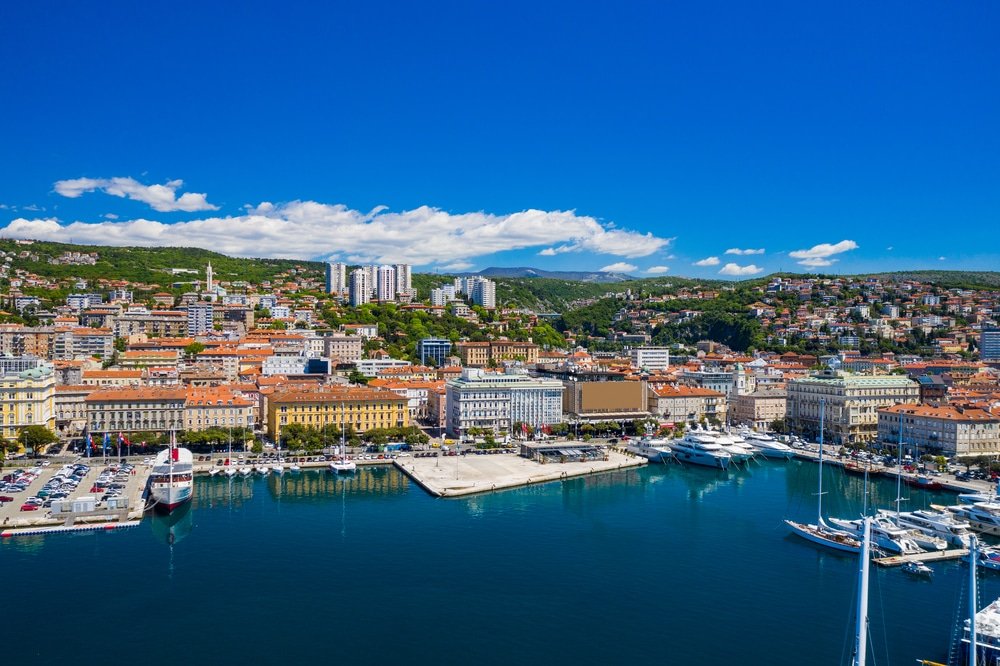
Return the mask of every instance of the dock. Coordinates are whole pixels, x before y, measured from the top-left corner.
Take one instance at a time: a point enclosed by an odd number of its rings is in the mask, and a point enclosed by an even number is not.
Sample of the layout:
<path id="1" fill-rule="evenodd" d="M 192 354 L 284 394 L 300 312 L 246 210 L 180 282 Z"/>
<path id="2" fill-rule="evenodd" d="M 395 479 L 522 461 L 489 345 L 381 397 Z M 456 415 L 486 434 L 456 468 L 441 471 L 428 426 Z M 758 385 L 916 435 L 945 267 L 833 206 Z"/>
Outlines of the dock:
<path id="1" fill-rule="evenodd" d="M 919 562 L 924 563 L 958 559 L 968 556 L 970 550 L 966 549 L 951 549 L 943 551 L 936 551 L 902 555 L 898 555 L 878 558 L 874 558 L 873 561 L 880 566 L 890 567 L 899 566 L 911 562 Z"/>
<path id="2" fill-rule="evenodd" d="M 608 450 L 607 459 L 581 462 L 552 462 L 544 464 L 513 454 L 438 456 L 430 458 L 397 458 L 394 462 L 396 467 L 427 492 L 436 497 L 459 497 L 563 480 L 607 472 L 636 468 L 648 463 L 645 458 L 629 455 L 616 450 Z"/>

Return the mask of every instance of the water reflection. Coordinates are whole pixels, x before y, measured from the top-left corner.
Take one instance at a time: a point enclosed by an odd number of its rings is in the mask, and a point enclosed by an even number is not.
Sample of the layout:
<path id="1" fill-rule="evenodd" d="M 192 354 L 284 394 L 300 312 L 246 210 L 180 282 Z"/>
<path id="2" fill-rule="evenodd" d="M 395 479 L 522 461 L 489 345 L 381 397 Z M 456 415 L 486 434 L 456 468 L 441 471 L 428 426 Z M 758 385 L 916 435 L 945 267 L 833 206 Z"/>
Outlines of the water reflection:
<path id="1" fill-rule="evenodd" d="M 163 514 L 151 513 L 150 521 L 152 531 L 158 541 L 172 546 L 179 543 L 190 534 L 193 526 L 193 516 L 192 503 L 188 502 L 182 505 L 169 514 Z"/>

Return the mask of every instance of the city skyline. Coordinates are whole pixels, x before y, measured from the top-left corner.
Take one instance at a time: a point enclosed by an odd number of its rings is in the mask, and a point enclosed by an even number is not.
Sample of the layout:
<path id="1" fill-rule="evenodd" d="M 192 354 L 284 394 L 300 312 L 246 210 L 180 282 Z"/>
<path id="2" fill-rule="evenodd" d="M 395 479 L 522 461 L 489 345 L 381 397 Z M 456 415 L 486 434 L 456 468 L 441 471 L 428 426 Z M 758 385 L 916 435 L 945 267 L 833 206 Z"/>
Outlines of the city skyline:
<path id="1" fill-rule="evenodd" d="M 42 4 L 4 7 L 1 24 L 2 83 L 18 102 L 0 111 L 11 132 L 0 196 L 0 235 L 79 243 L 205 247 L 235 255 L 414 265 L 421 272 L 475 271 L 492 265 L 737 279 L 777 272 L 861 273 L 892 269 L 990 269 L 996 265 L 998 148 L 995 127 L 1000 110 L 996 45 L 988 36 L 997 8 L 897 5 L 761 11 L 727 3 L 711 8 L 622 7 L 611 14 L 590 6 L 488 9 L 327 6 L 307 22 L 294 10 L 251 5 L 238 17 L 216 8 L 199 8 L 197 24 L 183 21 L 184 12 L 143 8 L 141 22 L 112 4 L 95 13 L 87 8 Z M 272 43 L 265 56 L 247 51 L 236 36 L 266 29 Z M 45 57 L 26 56 L 38 44 L 48 45 Z"/>

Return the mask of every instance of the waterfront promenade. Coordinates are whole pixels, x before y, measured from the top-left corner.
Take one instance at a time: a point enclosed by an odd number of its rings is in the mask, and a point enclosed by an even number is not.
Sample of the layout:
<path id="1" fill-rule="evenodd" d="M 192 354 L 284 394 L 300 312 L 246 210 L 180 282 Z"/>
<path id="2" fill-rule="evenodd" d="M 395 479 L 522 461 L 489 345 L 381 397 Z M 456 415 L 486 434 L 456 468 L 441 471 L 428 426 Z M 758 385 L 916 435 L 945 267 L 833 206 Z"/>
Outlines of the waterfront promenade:
<path id="1" fill-rule="evenodd" d="M 440 456 L 424 458 L 396 458 L 395 465 L 429 493 L 437 497 L 457 497 L 554 481 L 611 471 L 642 466 L 648 462 L 643 458 L 628 455 L 609 449 L 607 460 L 542 464 L 514 454 Z"/>

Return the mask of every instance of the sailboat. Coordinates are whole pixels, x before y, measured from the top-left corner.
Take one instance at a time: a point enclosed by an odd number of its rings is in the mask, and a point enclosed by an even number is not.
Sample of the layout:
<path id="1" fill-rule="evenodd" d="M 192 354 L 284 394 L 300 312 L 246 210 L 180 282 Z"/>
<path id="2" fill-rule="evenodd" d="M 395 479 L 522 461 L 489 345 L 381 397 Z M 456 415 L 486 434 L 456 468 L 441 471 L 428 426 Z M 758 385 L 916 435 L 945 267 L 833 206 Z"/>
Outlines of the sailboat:
<path id="1" fill-rule="evenodd" d="M 337 473 L 346 473 L 355 471 L 357 467 L 355 462 L 347 459 L 346 452 L 346 429 L 342 429 L 342 440 L 340 448 L 340 458 L 330 462 L 330 469 Z"/>
<path id="2" fill-rule="evenodd" d="M 801 523 L 786 519 L 785 524 L 789 526 L 794 534 L 812 542 L 843 552 L 858 553 L 863 545 L 853 536 L 843 531 L 831 528 L 823 521 L 822 510 L 823 450 L 824 432 L 825 402 L 820 401 L 820 423 L 818 473 L 817 516 L 816 524 Z"/>
<path id="3" fill-rule="evenodd" d="M 224 469 L 223 473 L 228 477 L 232 477 L 236 475 L 237 471 L 236 467 L 235 462 L 232 455 L 232 443 L 230 438 L 228 450 L 228 456 L 226 460 Z"/>
<path id="4" fill-rule="evenodd" d="M 283 459 L 281 458 L 280 447 L 280 438 L 277 438 L 276 449 L 277 459 L 271 468 L 273 472 L 280 475 L 284 473 L 285 469 L 283 463 Z"/>

